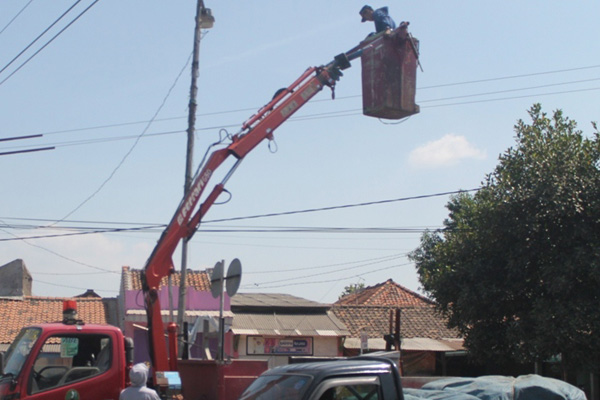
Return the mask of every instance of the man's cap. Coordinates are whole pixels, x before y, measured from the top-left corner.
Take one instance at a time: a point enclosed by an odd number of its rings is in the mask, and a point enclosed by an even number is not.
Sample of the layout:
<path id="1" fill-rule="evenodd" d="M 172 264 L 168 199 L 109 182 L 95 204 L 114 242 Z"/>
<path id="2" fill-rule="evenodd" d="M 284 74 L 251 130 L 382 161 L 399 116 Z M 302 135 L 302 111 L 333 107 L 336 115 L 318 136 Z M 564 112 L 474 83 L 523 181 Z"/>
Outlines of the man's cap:
<path id="1" fill-rule="evenodd" d="M 363 12 L 367 11 L 365 10 L 369 10 L 373 11 L 373 8 L 371 6 L 367 5 L 364 5 L 359 12 L 359 13 L 362 17 Z M 363 17 L 361 21 L 361 22 L 365 22 L 367 20 Z"/>

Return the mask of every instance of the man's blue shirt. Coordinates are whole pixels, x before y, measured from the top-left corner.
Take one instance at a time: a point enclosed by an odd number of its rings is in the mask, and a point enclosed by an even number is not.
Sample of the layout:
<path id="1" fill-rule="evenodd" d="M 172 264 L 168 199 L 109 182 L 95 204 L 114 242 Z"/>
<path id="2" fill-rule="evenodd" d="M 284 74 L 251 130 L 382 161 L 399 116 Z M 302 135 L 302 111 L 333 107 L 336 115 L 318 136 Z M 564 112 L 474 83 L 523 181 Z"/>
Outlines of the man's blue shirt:
<path id="1" fill-rule="evenodd" d="M 389 28 L 393 30 L 397 27 L 395 23 L 388 13 L 388 7 L 383 7 L 378 9 L 373 12 L 373 19 L 375 24 L 376 32 L 377 33 L 387 30 Z"/>

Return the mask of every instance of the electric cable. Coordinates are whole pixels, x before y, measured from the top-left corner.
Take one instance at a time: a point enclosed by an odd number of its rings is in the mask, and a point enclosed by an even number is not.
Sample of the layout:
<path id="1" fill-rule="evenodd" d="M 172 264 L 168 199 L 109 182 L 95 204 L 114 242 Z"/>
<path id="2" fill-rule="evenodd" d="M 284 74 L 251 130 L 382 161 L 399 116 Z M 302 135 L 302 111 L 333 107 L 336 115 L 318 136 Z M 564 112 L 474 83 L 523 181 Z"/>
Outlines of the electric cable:
<path id="1" fill-rule="evenodd" d="M 166 103 L 177 83 L 189 63 L 191 58 L 191 53 L 184 66 L 181 70 L 158 108 L 142 132 L 138 136 L 130 148 L 109 175 L 100 185 L 97 189 L 72 210 L 69 212 L 62 218 L 50 225 L 54 225 L 64 220 L 73 214 L 98 194 L 113 177 L 136 147 L 140 140 L 146 133 Z"/>
<path id="2" fill-rule="evenodd" d="M 435 85 L 417 88 L 418 92 L 420 90 L 477 83 L 543 75 L 576 71 L 588 69 L 600 68 L 600 65 L 589 66 L 533 73 L 468 81 Z M 529 87 L 512 89 L 494 92 L 487 92 L 444 98 L 419 100 L 419 103 L 423 103 L 449 100 L 464 97 L 484 96 L 492 94 L 498 94 L 513 91 L 536 89 L 547 87 L 600 80 L 600 78 L 593 78 L 585 80 L 566 82 Z M 135 121 L 72 129 L 46 132 L 40 134 L 43 135 L 51 135 L 89 130 L 105 129 L 147 123 L 149 121 Z M 315 119 L 321 119 L 318 117 L 345 116 L 354 115 L 363 110 L 359 109 L 354 109 L 350 110 L 346 110 L 292 117 L 290 121 L 297 121 Z M 257 108 L 240 108 L 242 109 L 227 110 L 198 114 L 198 116 L 210 116 L 234 113 L 245 111 L 255 111 Z M 205 127 L 195 129 L 198 131 L 202 131 L 218 129 L 222 127 L 238 127 L 239 123 L 230 125 Z M 182 119 L 186 116 L 157 119 L 154 121 L 165 121 Z M 337 100 L 360 97 L 362 95 L 352 95 L 338 98 Z M 313 99 L 312 103 L 327 101 L 331 103 L 332 99 Z M 174 131 L 172 132 L 163 132 L 151 135 L 170 134 L 178 133 L 182 131 Z M 103 141 L 122 140 L 117 138 L 109 138 L 107 139 L 98 139 Z M 426 106 L 423 108 L 432 107 L 440 107 L 444 105 Z M 131 139 L 133 136 L 127 136 L 122 139 Z M 74 142 L 74 144 L 87 144 L 83 142 Z M 537 94 L 527 95 L 531 97 L 537 96 Z M 70 142 L 59 144 L 65 146 Z M 558 94 L 568 93 L 570 91 L 557 93 Z M 504 100 L 507 98 L 501 98 L 496 101 Z M 590 90 L 597 90 L 596 87 Z"/>
<path id="3" fill-rule="evenodd" d="M 369 262 L 382 260 L 389 261 L 406 256 L 408 253 L 398 253 L 387 256 L 360 260 L 349 262 L 321 265 L 313 267 L 303 267 L 302 271 L 327 268 L 332 267 L 336 267 L 349 264 Z M 297 268 L 283 269 L 279 268 L 275 271 L 271 270 L 256 271 L 248 272 L 244 272 L 245 275 L 267 274 L 280 273 L 299 271 Z"/>
<path id="4" fill-rule="evenodd" d="M 52 42 L 67 29 L 83 15 L 96 4 L 100 0 L 96 0 L 85 9 L 76 17 L 63 28 L 47 42 L 22 63 L 14 70 L 4 79 L 0 82 L 0 86 L 3 84 L 28 63 Z"/>
<path id="5" fill-rule="evenodd" d="M 52 286 L 61 287 L 72 289 L 82 290 L 86 290 L 89 288 L 83 287 L 79 287 L 68 285 L 59 284 L 55 283 L 51 283 L 46 281 L 38 280 L 36 278 L 35 283 L 40 283 Z M 109 289 L 97 289 L 98 291 L 114 293 L 119 293 L 119 290 Z"/>
<path id="6" fill-rule="evenodd" d="M 435 108 L 451 106 L 473 104 L 486 103 L 490 102 L 499 101 L 519 99 L 531 97 L 535 95 L 525 95 L 521 96 L 516 96 L 508 97 L 497 99 L 485 99 L 474 101 L 470 101 L 454 103 L 449 103 L 438 105 L 434 105 L 424 106 L 421 108 Z M 536 94 L 535 97 L 566 94 L 600 90 L 600 87 L 596 87 L 594 88 L 590 88 L 566 91 L 546 93 Z"/>
<path id="7" fill-rule="evenodd" d="M 31 4 L 33 0 L 29 0 L 29 2 L 19 11 L 18 12 L 0 31 L 0 35 L 12 24 L 27 7 Z"/>
<path id="8" fill-rule="evenodd" d="M 78 0 L 70 7 L 57 19 L 40 34 L 31 42 L 19 53 L 0 70 L 0 74 L 6 70 L 6 69 L 32 46 L 44 35 L 53 27 L 65 16 L 82 0 Z"/>
<path id="9" fill-rule="evenodd" d="M 467 102 L 449 103 L 434 105 L 422 105 L 421 109 L 446 107 L 451 106 L 492 102 L 525 98 L 575 93 L 587 91 L 591 91 L 600 90 L 600 86 L 595 88 L 578 89 L 556 92 L 532 94 L 528 95 L 476 100 Z M 362 109 L 348 110 L 294 117 L 290 118 L 289 122 L 294 122 L 344 117 L 359 115 L 362 113 Z M 64 147 L 95 144 L 133 139 L 140 137 L 135 135 L 129 135 L 109 138 L 86 139 L 74 141 L 51 143 L 52 147 Z M 487 93 L 475 94 L 445 98 L 425 100 L 418 101 L 422 103 L 469 97 L 484 96 L 495 92 L 489 92 Z M 229 125 L 223 125 L 197 128 L 195 132 L 213 130 L 224 128 L 238 127 L 240 124 L 231 124 Z M 186 131 L 180 130 L 170 131 L 158 132 L 144 135 L 145 138 L 151 137 L 175 134 L 181 133 Z M 13 148 L 26 149 L 36 146 L 32 145 L 30 146 L 20 146 L 4 147 L 8 149 Z M 503 91 L 504 92 L 527 90 L 527 88 L 522 89 L 515 89 Z M 395 125 L 399 123 L 405 122 L 405 119 L 395 123 L 386 123 L 389 125 Z"/>
<path id="10" fill-rule="evenodd" d="M 305 274 L 305 270 L 303 267 L 301 271 L 303 273 L 302 278 L 310 278 L 318 276 L 328 275 L 333 273 L 344 272 L 356 269 L 374 265 L 389 261 L 391 260 L 380 260 L 371 262 L 361 264 L 351 267 L 347 267 L 333 270 L 329 271 L 325 271 L 313 274 L 307 275 Z M 293 281 L 297 281 L 297 278 L 293 277 L 294 278 L 287 278 L 274 280 L 263 282 L 263 284 L 272 284 Z M 242 285 L 242 287 L 246 288 L 246 285 Z M 250 283 L 248 286 L 252 286 Z"/>
<path id="11" fill-rule="evenodd" d="M 400 198 L 350 204 L 335 206 L 315 208 L 300 210 L 275 213 L 260 214 L 242 217 L 235 217 L 203 221 L 204 224 L 211 223 L 230 222 L 232 221 L 274 217 L 300 214 L 351 208 L 383 204 L 428 198 L 435 197 L 446 196 L 455 194 L 471 192 L 480 190 L 480 188 L 469 189 L 443 192 L 432 194 L 412 196 Z"/>
<path id="12" fill-rule="evenodd" d="M 367 202 L 298 210 L 275 213 L 263 214 L 203 221 L 202 224 L 217 223 L 282 216 L 328 211 L 368 206 L 385 204 L 452 195 L 462 193 L 466 193 L 480 190 L 480 188 L 462 190 L 442 192 L 431 194 L 405 197 L 393 199 L 389 199 Z M 319 233 L 344 232 L 375 233 L 410 232 L 422 232 L 424 229 L 404 228 L 340 228 L 331 227 L 327 228 L 296 228 L 260 229 L 244 230 L 240 229 L 232 230 L 203 229 L 201 232 L 274 232 L 321 232 Z M 6 238 L 0 239 L 0 242 L 31 239 L 53 238 L 57 237 L 128 231 L 141 231 L 151 229 L 164 228 L 165 224 L 146 224 L 145 226 L 130 228 L 108 228 L 102 229 L 90 227 L 88 232 L 75 232 L 63 234 L 41 235 L 23 238 L 10 234 L 14 238 Z M 36 226 L 35 229 L 44 228 L 50 228 L 57 229 L 59 228 L 51 225 L 44 226 Z M 0 218 L 0 222 L 6 227 L 13 227 L 15 224 L 9 225 Z M 13 219 L 25 219 L 20 218 L 10 217 Z M 9 217 L 0 217 L 4 219 L 9 219 Z"/>
<path id="13" fill-rule="evenodd" d="M 24 239 L 18 239 L 28 245 L 42 250 L 68 261 L 90 268 L 109 273 L 119 273 L 114 271 L 103 268 L 95 266 L 85 263 L 79 261 L 65 256 L 42 246 L 31 243 Z M 6 230 L 7 229 L 0 228 L 0 230 L 12 236 L 17 237 L 17 236 Z M 8 225 L 4 221 L 0 220 L 1 223 Z"/>
<path id="14" fill-rule="evenodd" d="M 373 273 L 396 268 L 412 265 L 412 263 L 406 263 L 402 264 L 398 264 L 382 268 L 351 276 L 344 276 L 339 278 L 327 280 L 315 281 L 297 282 L 285 284 L 277 285 L 261 285 L 260 283 L 256 283 L 252 286 L 253 285 L 248 285 L 248 287 L 244 287 L 245 290 L 259 290 L 279 288 L 294 286 L 306 285 L 310 284 L 310 285 L 326 283 L 338 282 L 344 280 L 356 278 L 360 278 L 366 275 Z"/>

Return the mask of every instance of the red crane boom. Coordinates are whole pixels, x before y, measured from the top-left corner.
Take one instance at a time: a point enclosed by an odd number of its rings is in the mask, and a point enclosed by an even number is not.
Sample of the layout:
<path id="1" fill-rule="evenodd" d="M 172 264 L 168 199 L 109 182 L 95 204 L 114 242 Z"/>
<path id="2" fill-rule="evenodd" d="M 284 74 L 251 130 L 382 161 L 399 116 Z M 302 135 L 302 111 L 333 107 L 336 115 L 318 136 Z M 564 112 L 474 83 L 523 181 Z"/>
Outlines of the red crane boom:
<path id="1" fill-rule="evenodd" d="M 351 54 L 340 54 L 326 66 L 309 68 L 290 86 L 279 91 L 273 99 L 242 125 L 241 132 L 233 136 L 229 145 L 225 148 L 214 151 L 194 178 L 187 195 L 183 198 L 169 224 L 163 233 L 147 262 L 142 274 L 142 280 L 150 338 L 150 353 L 154 371 L 174 370 L 173 365 L 169 365 L 164 337 L 164 326 L 162 320 L 158 292 L 161 279 L 175 271 L 172 256 L 180 240 L 191 237 L 195 232 L 202 218 L 223 191 L 226 182 L 244 157 L 265 139 L 272 139 L 273 131 L 289 118 L 313 97 L 326 86 L 334 90 L 336 81 L 342 76 L 341 70 L 348 68 L 352 59 L 360 56 L 360 50 Z M 193 213 L 214 172 L 230 155 L 238 159 L 222 182 L 215 186 L 195 213 Z"/>

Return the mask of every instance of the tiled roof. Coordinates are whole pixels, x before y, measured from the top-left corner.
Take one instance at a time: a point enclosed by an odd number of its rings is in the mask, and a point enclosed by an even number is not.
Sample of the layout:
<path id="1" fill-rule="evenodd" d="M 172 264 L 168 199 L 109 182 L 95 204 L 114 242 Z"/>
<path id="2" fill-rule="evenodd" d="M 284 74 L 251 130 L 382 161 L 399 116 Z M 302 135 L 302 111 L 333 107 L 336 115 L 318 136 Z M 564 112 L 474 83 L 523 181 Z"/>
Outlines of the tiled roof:
<path id="1" fill-rule="evenodd" d="M 22 298 L 0 298 L 0 337 L 0 343 L 10 343 L 18 333 L 22 327 L 42 323 L 62 321 L 62 305 L 64 298 L 34 297 L 27 296 Z M 108 318 L 107 313 L 109 309 L 105 300 L 98 298 L 77 298 L 78 318 L 87 323 L 98 324 L 107 324 Z"/>
<path id="2" fill-rule="evenodd" d="M 400 285 L 390 279 L 385 282 L 372 286 L 363 289 L 345 296 L 338 300 L 335 304 L 340 305 L 387 306 L 394 307 L 410 307 L 429 306 L 433 304 L 431 300 Z"/>
<path id="3" fill-rule="evenodd" d="M 210 276 L 207 270 L 200 271 L 192 270 L 188 270 L 186 277 L 188 287 L 193 287 L 198 291 L 210 291 Z M 125 286 L 125 290 L 141 290 L 142 288 L 140 277 L 141 271 L 140 269 L 132 269 L 126 266 L 122 268 L 122 281 Z M 178 270 L 172 274 L 172 285 L 179 287 L 181 274 Z M 167 287 L 168 276 L 161 279 L 160 287 Z"/>
<path id="4" fill-rule="evenodd" d="M 344 323 L 350 332 L 352 337 L 360 337 L 360 331 L 363 327 L 367 329 L 368 334 L 370 338 L 381 338 L 384 334 L 388 334 L 390 329 L 390 311 L 394 312 L 395 308 L 382 306 L 356 306 L 334 305 L 332 309 L 333 313 Z M 459 338 L 460 336 L 457 331 L 447 328 L 445 319 L 437 312 L 433 306 L 422 307 L 415 307 L 401 308 L 401 338 L 422 338 L 439 339 Z"/>

